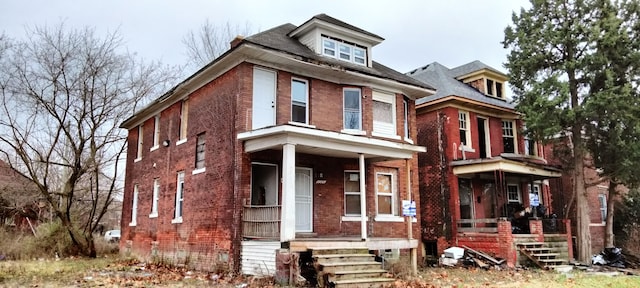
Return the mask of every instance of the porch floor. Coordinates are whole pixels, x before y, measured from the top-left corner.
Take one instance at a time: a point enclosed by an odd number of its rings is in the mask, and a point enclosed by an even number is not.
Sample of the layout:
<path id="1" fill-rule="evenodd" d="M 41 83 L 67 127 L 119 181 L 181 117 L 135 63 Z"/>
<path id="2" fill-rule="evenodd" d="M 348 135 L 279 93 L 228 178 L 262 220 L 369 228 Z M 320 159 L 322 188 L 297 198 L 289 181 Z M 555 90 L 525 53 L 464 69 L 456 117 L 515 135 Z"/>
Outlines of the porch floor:
<path id="1" fill-rule="evenodd" d="M 409 249 L 418 247 L 418 239 L 396 238 L 370 237 L 364 240 L 356 236 L 319 236 L 311 238 L 298 237 L 295 239 L 290 241 L 290 251 L 301 252 L 313 249 L 347 248 L 366 248 L 370 250 L 397 249 Z"/>

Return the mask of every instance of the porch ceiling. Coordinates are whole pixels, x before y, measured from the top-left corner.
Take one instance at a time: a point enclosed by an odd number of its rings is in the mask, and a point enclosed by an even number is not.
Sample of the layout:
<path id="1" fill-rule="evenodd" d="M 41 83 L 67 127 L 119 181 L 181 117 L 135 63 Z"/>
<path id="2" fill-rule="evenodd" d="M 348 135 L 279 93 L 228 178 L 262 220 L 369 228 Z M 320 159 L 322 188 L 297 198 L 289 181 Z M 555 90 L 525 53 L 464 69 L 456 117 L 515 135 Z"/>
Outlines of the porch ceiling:
<path id="1" fill-rule="evenodd" d="M 451 165 L 453 166 L 453 174 L 460 176 L 469 176 L 474 174 L 491 172 L 496 171 L 501 171 L 511 173 L 534 176 L 541 178 L 556 178 L 562 176 L 561 171 L 554 167 L 522 161 L 524 162 L 505 159 L 501 157 L 492 157 L 494 158 L 453 161 Z"/>
<path id="2" fill-rule="evenodd" d="M 425 152 L 427 148 L 420 146 L 395 142 L 361 136 L 328 131 L 319 130 L 311 128 L 288 125 L 282 125 L 245 132 L 238 134 L 238 140 L 244 141 L 245 152 L 250 153 L 269 149 L 280 150 L 284 144 L 295 144 L 296 153 L 301 153 L 331 157 L 344 158 L 356 158 L 362 153 L 368 160 L 379 161 L 395 159 L 408 159 L 412 158 L 414 153 L 419 152 Z"/>

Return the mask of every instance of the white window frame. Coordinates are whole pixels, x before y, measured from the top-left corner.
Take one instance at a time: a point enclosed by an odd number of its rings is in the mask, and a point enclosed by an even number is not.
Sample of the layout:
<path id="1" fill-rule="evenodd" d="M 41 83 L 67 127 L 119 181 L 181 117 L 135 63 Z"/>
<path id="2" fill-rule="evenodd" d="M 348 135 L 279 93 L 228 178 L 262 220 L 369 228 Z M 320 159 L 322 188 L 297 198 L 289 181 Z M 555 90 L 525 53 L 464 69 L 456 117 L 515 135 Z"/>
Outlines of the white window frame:
<path id="1" fill-rule="evenodd" d="M 376 172 L 375 178 L 376 204 L 376 216 L 387 217 L 391 217 L 398 216 L 397 205 L 396 206 L 397 196 L 397 185 L 394 173 L 386 172 Z M 381 214 L 379 211 L 379 205 L 378 200 L 380 196 L 391 197 L 391 214 Z M 383 193 L 378 190 L 378 177 L 382 175 L 390 177 L 390 184 L 391 192 L 387 192 Z"/>
<path id="2" fill-rule="evenodd" d="M 362 193 L 361 191 L 346 191 L 346 185 L 343 185 L 344 195 L 345 195 L 344 200 L 344 215 L 348 217 L 349 216 L 356 216 L 360 217 L 361 215 L 359 211 L 357 214 L 348 214 L 347 211 L 347 203 L 346 196 L 348 195 L 353 196 L 358 195 L 356 196 L 362 197 Z M 354 175 L 358 176 L 358 184 L 359 182 L 358 189 L 360 190 L 360 181 L 362 181 L 362 179 L 360 179 L 359 171 L 357 170 L 345 170 L 343 174 L 343 181 L 346 181 L 347 174 Z"/>
<path id="3" fill-rule="evenodd" d="M 509 183 L 505 186 L 507 186 L 507 197 L 508 203 L 522 203 L 522 198 L 521 196 L 520 185 L 518 184 Z M 515 187 L 516 189 L 516 191 L 517 199 L 512 199 L 510 193 L 511 195 L 511 191 L 509 191 L 510 186 L 511 187 Z"/>
<path id="4" fill-rule="evenodd" d="M 344 127 L 343 132 L 358 132 L 362 131 L 362 120 L 363 116 L 362 105 L 362 90 L 359 88 L 343 88 L 343 127 Z M 353 91 L 358 93 L 358 124 L 356 128 L 347 128 L 346 117 L 346 112 L 348 112 L 347 108 L 345 106 L 346 91 Z M 354 111 L 348 111 L 351 112 L 356 112 Z"/>
<path id="5" fill-rule="evenodd" d="M 532 140 L 525 137 L 524 140 L 524 154 L 528 156 L 538 156 L 538 151 L 537 142 Z M 530 145 L 533 145 L 533 154 L 529 153 L 530 147 Z"/>
<path id="6" fill-rule="evenodd" d="M 606 219 L 608 211 L 607 210 L 607 195 L 603 194 L 598 194 L 598 197 L 600 209 L 600 214 L 602 222 L 602 223 L 606 223 Z"/>
<path id="7" fill-rule="evenodd" d="M 323 37 L 322 38 L 322 54 L 326 56 L 336 58 L 337 52 L 337 45 L 336 41 L 329 38 Z M 325 46 L 325 43 L 329 43 L 333 45 L 333 48 Z M 333 52 L 332 54 L 326 53 L 325 49 L 326 50 Z"/>
<path id="8" fill-rule="evenodd" d="M 464 150 L 466 150 L 471 151 L 472 149 L 470 122 L 470 116 L 468 111 L 460 110 L 458 112 L 459 117 L 458 119 L 459 127 L 459 131 L 464 130 L 465 132 L 466 144 L 463 144 L 461 140 L 460 144 L 460 150 L 462 150 L 464 145 Z"/>
<path id="9" fill-rule="evenodd" d="M 153 190 L 151 207 L 151 211 L 149 215 L 149 218 L 154 218 L 158 217 L 158 206 L 159 202 L 160 184 L 160 180 L 159 178 L 155 178 L 153 184 Z"/>
<path id="10" fill-rule="evenodd" d="M 137 146 L 136 157 L 134 161 L 135 162 L 137 162 L 141 160 L 142 159 L 143 141 L 144 130 L 143 129 L 143 124 L 140 124 L 138 127 L 138 137 Z"/>
<path id="11" fill-rule="evenodd" d="M 507 153 L 504 149 L 504 138 L 511 138 L 512 144 L 513 142 L 514 149 L 513 153 L 518 154 L 517 136 L 516 125 L 515 120 L 503 119 L 502 122 L 502 129 L 503 149 L 503 153 Z M 508 135 L 504 133 L 510 128 L 511 134 L 513 135 Z M 510 124 L 511 127 L 507 127 L 505 127 L 505 124 Z"/>
<path id="12" fill-rule="evenodd" d="M 397 135 L 396 110 L 396 100 L 395 94 L 387 92 L 378 91 L 374 90 L 372 93 L 372 97 L 373 103 L 372 107 L 373 111 L 373 129 L 372 134 L 373 136 L 388 137 L 396 139 L 400 139 L 400 136 Z M 390 118 L 391 116 L 391 123 L 384 121 L 375 120 L 376 114 L 375 109 L 376 104 L 375 102 L 391 105 Z"/>
<path id="13" fill-rule="evenodd" d="M 177 173 L 176 192 L 175 197 L 174 218 L 171 223 L 182 223 L 183 218 L 184 204 L 184 182 L 184 178 L 185 174 L 183 170 Z"/>
<path id="14" fill-rule="evenodd" d="M 159 114 L 154 116 L 154 128 L 153 141 L 153 145 L 150 149 L 150 151 L 153 151 L 159 148 L 160 136 L 160 116 Z"/>
<path id="15" fill-rule="evenodd" d="M 138 199 L 139 191 L 138 184 L 134 184 L 134 188 L 132 200 L 131 217 L 131 221 L 128 226 L 136 226 L 137 224 L 137 217 Z"/>
<path id="16" fill-rule="evenodd" d="M 188 99 L 186 99 L 181 102 L 180 117 L 180 122 L 178 140 L 176 143 L 176 146 L 185 143 L 187 140 L 188 117 Z"/>
<path id="17" fill-rule="evenodd" d="M 307 80 L 298 78 L 292 78 L 291 83 L 291 121 L 296 123 L 309 124 L 309 84 Z M 294 101 L 294 96 L 293 83 L 296 82 L 303 83 L 305 88 L 304 102 L 305 116 L 304 122 L 300 122 L 296 121 L 293 120 L 293 110 L 294 106 L 302 107 L 302 105 L 297 104 L 298 101 Z"/>
<path id="18" fill-rule="evenodd" d="M 321 50 L 321 55 L 352 63 L 359 65 L 368 66 L 368 62 L 367 58 L 368 52 L 368 48 L 350 42 L 337 39 L 322 35 L 321 38 L 322 46 Z M 355 52 L 356 50 L 362 53 L 364 57 L 361 56 L 357 56 Z M 348 53 L 341 50 L 341 47 L 347 48 L 349 50 Z M 333 48 L 326 46 L 326 43 L 331 43 L 333 46 Z M 341 58 L 343 54 L 348 58 Z M 328 51 L 332 53 L 328 53 Z"/>
<path id="19" fill-rule="evenodd" d="M 195 168 L 192 172 L 193 175 L 201 173 L 206 171 L 206 135 L 203 131 L 203 133 L 198 134 L 196 138 L 196 146 L 194 158 L 195 158 L 194 167 Z M 199 149 L 201 149 L 201 144 L 202 146 L 202 159 L 198 158 Z M 203 161 L 202 162 L 202 166 L 198 167 L 199 160 Z"/>
<path id="20" fill-rule="evenodd" d="M 404 116 L 403 123 L 404 127 L 403 128 L 404 133 L 403 134 L 405 141 L 410 141 L 412 142 L 410 133 L 409 120 L 409 104 L 407 100 L 403 98 L 403 118 Z"/>
<path id="21" fill-rule="evenodd" d="M 504 82 L 498 81 L 494 79 L 486 78 L 485 79 L 484 84 L 486 93 L 485 94 L 496 98 L 503 99 L 505 98 L 504 89 Z M 498 82 L 500 85 L 500 89 L 498 89 Z M 489 89 L 492 89 L 491 93 L 489 93 Z M 498 95 L 498 90 L 500 91 L 500 95 Z M 489 82 L 490 81 L 493 83 L 489 84 Z"/>
<path id="22" fill-rule="evenodd" d="M 355 64 L 364 65 L 366 66 L 367 62 L 366 56 L 367 54 L 367 50 L 363 48 L 355 46 L 353 48 L 353 61 Z M 362 55 L 365 57 L 359 56 L 357 55 L 356 51 L 362 52 Z"/>
<path id="23" fill-rule="evenodd" d="M 539 203 L 540 205 L 544 205 L 542 191 L 542 185 L 536 181 L 536 182 L 533 183 L 533 193 L 531 190 L 531 184 L 528 184 L 527 187 L 527 191 L 528 189 L 530 196 L 532 193 L 533 195 L 535 191 L 538 196 Z M 531 204 L 531 199 L 529 199 L 529 200 Z M 537 193 L 536 191 L 537 188 Z"/>

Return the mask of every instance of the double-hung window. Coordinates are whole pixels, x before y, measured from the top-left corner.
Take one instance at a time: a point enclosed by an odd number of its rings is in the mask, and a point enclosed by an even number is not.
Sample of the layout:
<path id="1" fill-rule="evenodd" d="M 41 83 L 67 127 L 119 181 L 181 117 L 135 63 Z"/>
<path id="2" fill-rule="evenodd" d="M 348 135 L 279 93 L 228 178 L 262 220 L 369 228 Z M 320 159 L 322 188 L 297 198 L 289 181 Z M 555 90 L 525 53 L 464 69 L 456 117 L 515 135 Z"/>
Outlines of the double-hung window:
<path id="1" fill-rule="evenodd" d="M 600 211 L 601 219 L 603 223 L 606 222 L 607 212 L 607 202 L 606 195 L 604 194 L 600 194 L 598 195 Z"/>
<path id="2" fill-rule="evenodd" d="M 376 183 L 377 205 L 377 215 L 391 216 L 396 215 L 395 198 L 396 188 L 394 184 L 394 179 L 393 174 L 389 173 L 376 173 Z"/>
<path id="3" fill-rule="evenodd" d="M 160 193 L 160 180 L 159 178 L 155 178 L 153 184 L 153 190 L 151 207 L 151 211 L 149 217 L 152 218 L 157 217 L 158 215 L 159 193 Z"/>
<path id="4" fill-rule="evenodd" d="M 378 91 L 373 91 L 373 132 L 382 136 L 396 136 L 397 133 L 395 121 L 395 95 L 393 94 L 380 92 Z"/>
<path id="5" fill-rule="evenodd" d="M 461 146 L 464 146 L 469 149 L 471 148 L 471 139 L 469 127 L 470 127 L 469 120 L 469 113 L 465 111 L 459 111 L 459 134 Z"/>
<path id="6" fill-rule="evenodd" d="M 507 184 L 507 190 L 508 202 L 511 203 L 522 203 L 521 200 L 519 186 L 516 184 Z"/>
<path id="7" fill-rule="evenodd" d="M 205 133 L 201 133 L 197 135 L 196 147 L 195 160 L 195 170 L 193 171 L 194 175 L 196 173 L 203 172 L 205 168 Z"/>
<path id="8" fill-rule="evenodd" d="M 153 141 L 153 145 L 150 150 L 154 150 L 159 148 L 160 134 L 160 115 L 156 115 L 154 118 L 154 128 Z"/>
<path id="9" fill-rule="evenodd" d="M 537 146 L 535 141 L 531 139 L 525 138 L 524 142 L 525 148 L 525 154 L 529 156 L 537 156 Z"/>
<path id="10" fill-rule="evenodd" d="M 361 210 L 360 199 L 361 195 L 360 186 L 360 176 L 358 171 L 344 171 L 344 197 L 345 201 L 344 205 L 345 212 L 345 216 L 361 216 Z"/>
<path id="11" fill-rule="evenodd" d="M 516 153 L 515 137 L 514 126 L 514 121 L 510 120 L 503 120 L 502 123 L 503 152 L 506 153 Z"/>
<path id="12" fill-rule="evenodd" d="M 403 100 L 403 121 L 404 127 L 403 132 L 404 130 L 404 136 L 405 140 L 410 140 L 409 120 L 409 105 L 407 100 Z"/>
<path id="13" fill-rule="evenodd" d="M 367 47 L 353 43 L 336 38 L 323 35 L 322 38 L 322 55 L 357 64 L 362 65 L 367 65 Z"/>
<path id="14" fill-rule="evenodd" d="M 345 88 L 343 91 L 343 112 L 344 130 L 362 130 L 361 119 L 362 119 L 361 106 L 361 90 L 354 88 Z"/>
<path id="15" fill-rule="evenodd" d="M 177 176 L 177 180 L 175 202 L 174 218 L 171 223 L 181 223 L 182 221 L 183 212 L 184 192 L 185 187 L 184 182 L 184 171 L 180 171 Z"/>
<path id="16" fill-rule="evenodd" d="M 143 126 L 142 124 L 138 126 L 138 139 L 137 144 L 136 159 L 134 160 L 138 161 L 142 159 L 143 140 Z"/>
<path id="17" fill-rule="evenodd" d="M 292 79 L 291 88 L 291 113 L 292 121 L 305 124 L 308 124 L 308 82 L 305 80 L 296 79 Z"/>
<path id="18" fill-rule="evenodd" d="M 180 121 L 180 126 L 178 132 L 179 141 L 175 144 L 177 145 L 186 142 L 187 135 L 188 113 L 188 100 L 184 100 L 181 102 Z"/>
<path id="19" fill-rule="evenodd" d="M 133 195 L 132 200 L 131 217 L 131 221 L 129 224 L 129 226 L 136 226 L 137 224 L 137 215 L 138 197 L 138 193 L 139 195 L 138 188 L 138 184 L 135 184 L 134 187 Z"/>

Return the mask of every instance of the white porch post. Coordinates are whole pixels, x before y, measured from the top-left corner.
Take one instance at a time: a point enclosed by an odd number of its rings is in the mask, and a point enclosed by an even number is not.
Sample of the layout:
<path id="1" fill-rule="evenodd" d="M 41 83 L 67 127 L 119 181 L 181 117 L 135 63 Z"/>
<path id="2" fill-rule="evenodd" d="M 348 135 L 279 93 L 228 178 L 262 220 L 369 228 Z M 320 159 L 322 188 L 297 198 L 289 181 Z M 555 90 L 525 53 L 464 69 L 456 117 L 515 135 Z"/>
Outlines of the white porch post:
<path id="1" fill-rule="evenodd" d="M 288 143 L 283 145 L 282 176 L 282 195 L 281 212 L 280 235 L 280 242 L 286 242 L 295 239 L 295 180 L 295 144 Z"/>
<path id="2" fill-rule="evenodd" d="M 361 207 L 360 211 L 361 215 L 361 239 L 366 241 L 367 237 L 367 230 L 366 226 L 367 222 L 366 209 L 366 194 L 365 187 L 366 189 L 365 180 L 365 173 L 366 169 L 365 164 L 364 154 L 359 154 L 359 167 L 360 189 L 360 203 Z"/>

